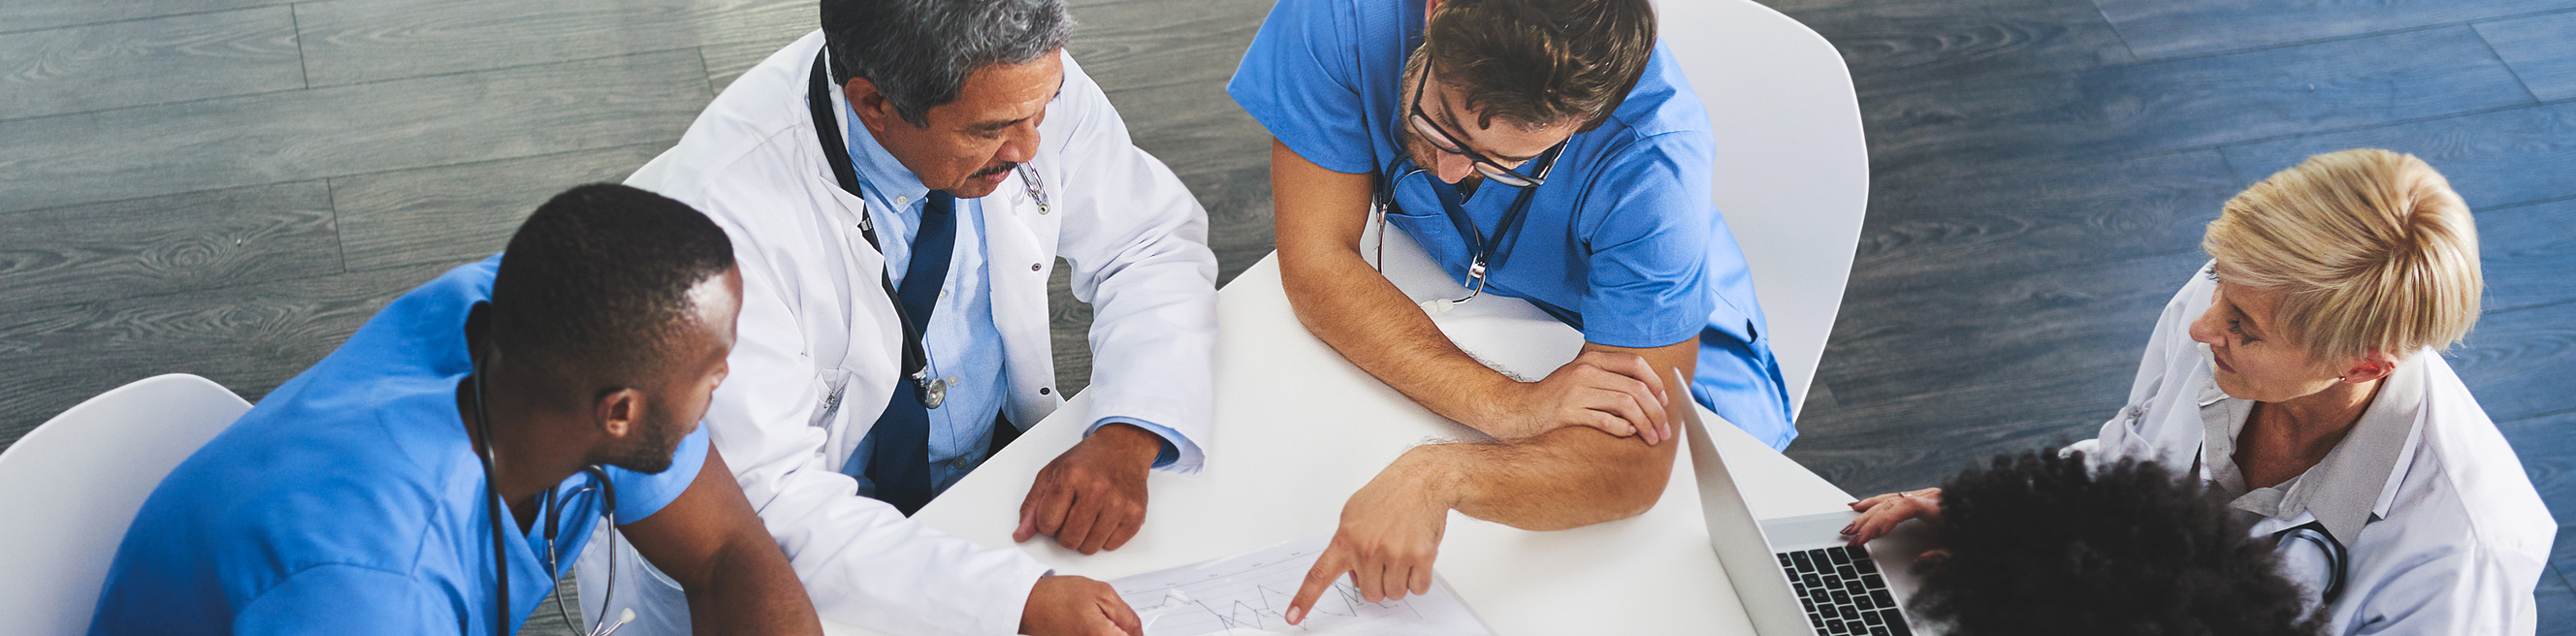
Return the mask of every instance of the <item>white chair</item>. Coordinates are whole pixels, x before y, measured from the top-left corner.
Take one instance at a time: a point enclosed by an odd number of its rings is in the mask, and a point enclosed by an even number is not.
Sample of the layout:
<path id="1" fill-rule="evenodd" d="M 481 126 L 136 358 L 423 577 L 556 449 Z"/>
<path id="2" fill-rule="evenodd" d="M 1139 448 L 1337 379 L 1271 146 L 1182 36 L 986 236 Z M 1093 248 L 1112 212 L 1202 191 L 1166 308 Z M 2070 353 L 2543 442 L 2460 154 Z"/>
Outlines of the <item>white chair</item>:
<path id="1" fill-rule="evenodd" d="M 189 374 L 168 374 L 137 381 L 88 399 L 37 427 L 0 454 L 0 548 L 0 622 L 10 633 L 34 636 L 70 636 L 86 632 L 111 560 L 143 501 L 172 469 L 248 410 L 251 405 L 217 383 Z"/>
<path id="2" fill-rule="evenodd" d="M 1749 261 L 1758 299 L 1767 315 L 1772 349 L 1782 365 L 1794 414 L 1800 412 L 1836 317 L 1857 248 L 1868 196 L 1869 165 L 1856 94 L 1843 58 L 1827 40 L 1793 19 L 1749 0 L 1657 0 L 1661 35 L 1710 113 L 1716 141 L 1714 200 Z"/>

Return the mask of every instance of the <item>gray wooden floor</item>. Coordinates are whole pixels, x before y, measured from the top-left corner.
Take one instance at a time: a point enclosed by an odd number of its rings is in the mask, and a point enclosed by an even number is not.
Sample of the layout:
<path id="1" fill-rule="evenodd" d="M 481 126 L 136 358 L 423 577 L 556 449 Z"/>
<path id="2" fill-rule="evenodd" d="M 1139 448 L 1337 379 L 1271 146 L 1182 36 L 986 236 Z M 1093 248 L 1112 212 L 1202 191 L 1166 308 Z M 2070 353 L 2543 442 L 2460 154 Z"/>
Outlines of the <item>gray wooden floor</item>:
<path id="1" fill-rule="evenodd" d="M 1873 198 L 1857 267 L 1791 456 L 1856 494 L 1923 485 L 1991 453 L 2088 435 L 2117 406 L 2157 308 L 2196 263 L 2200 227 L 2235 190 L 2310 153 L 2367 144 L 2420 154 L 2445 171 L 2478 211 L 2491 290 L 2488 316 L 2452 360 L 2514 442 L 2559 517 L 2576 521 L 2576 288 L 2562 272 L 2576 271 L 2576 45 L 2576 0 L 2317 2 L 2310 0 L 1762 0 L 1826 34 L 1852 64 L 1873 151 Z M 616 180 L 667 146 L 724 83 L 812 25 L 812 0 L 128 0 L 19 0 L 0 5 L 0 406 L 0 444 L 87 396 L 158 372 L 204 374 L 254 400 L 330 350 L 393 296 L 453 265 L 497 251 L 517 220 L 547 195 L 576 183 Z M 1123 111 L 1140 144 L 1173 166 L 1208 208 L 1227 279 L 1271 249 L 1265 134 L 1223 95 L 1222 85 L 1269 4 L 1264 0 L 1077 0 L 1076 54 Z M 2563 531 L 2555 568 L 2542 587 L 2544 633 L 2576 634 L 2576 548 Z M 1083 386 L 1085 308 L 1058 291 L 1060 370 L 1067 387 Z M 541 613 L 530 633 L 562 633 L 561 623 Z"/>

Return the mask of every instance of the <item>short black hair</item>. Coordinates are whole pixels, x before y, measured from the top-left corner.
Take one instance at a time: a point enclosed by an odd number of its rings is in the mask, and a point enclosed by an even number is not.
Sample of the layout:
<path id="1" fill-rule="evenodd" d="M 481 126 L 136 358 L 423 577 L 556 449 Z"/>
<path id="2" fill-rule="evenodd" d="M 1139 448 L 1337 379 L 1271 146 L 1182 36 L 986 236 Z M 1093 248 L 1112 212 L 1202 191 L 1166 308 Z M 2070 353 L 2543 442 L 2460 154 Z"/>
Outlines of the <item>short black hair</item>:
<path id="1" fill-rule="evenodd" d="M 687 204 L 644 190 L 616 184 L 593 184 L 571 188 L 538 207 L 509 241 L 495 277 L 491 304 L 493 341 L 507 364 L 530 365 L 560 377 L 581 379 L 601 386 L 637 387 L 672 359 L 671 340 L 695 314 L 690 290 L 710 277 L 724 274 L 735 264 L 730 241 L 722 229 Z"/>
<path id="2" fill-rule="evenodd" d="M 2059 634 L 2170 636 L 2207 634 L 2241 636 L 2322 634 L 2323 619 L 2306 611 L 2298 587 L 2280 575 L 2270 542 L 2249 535 L 2249 526 L 2195 480 L 2183 479 L 2161 465 L 2126 458 L 2097 467 L 2081 455 L 2048 450 L 1998 456 L 1989 467 L 1965 470 L 1943 485 L 1939 539 L 1948 556 L 1922 563 L 1923 585 L 1913 601 L 1918 617 L 1951 625 L 1952 633 L 1980 635 Z"/>
<path id="3" fill-rule="evenodd" d="M 956 101 L 968 77 L 991 64 L 1026 64 L 1065 47 L 1074 23 L 1062 0 L 821 0 L 818 16 L 829 52 L 830 76 L 837 86 L 856 78 L 868 78 L 906 121 L 917 127 L 925 125 L 927 110 Z"/>

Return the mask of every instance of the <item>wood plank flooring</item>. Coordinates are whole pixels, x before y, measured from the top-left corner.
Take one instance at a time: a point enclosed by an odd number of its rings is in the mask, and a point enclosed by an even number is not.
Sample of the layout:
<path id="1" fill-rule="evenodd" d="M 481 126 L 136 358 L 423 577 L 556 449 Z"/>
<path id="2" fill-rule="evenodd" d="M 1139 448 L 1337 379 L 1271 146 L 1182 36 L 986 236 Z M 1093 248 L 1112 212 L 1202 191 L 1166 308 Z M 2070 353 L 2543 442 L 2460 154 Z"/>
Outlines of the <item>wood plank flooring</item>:
<path id="1" fill-rule="evenodd" d="M 2568 33 L 2576 30 L 2576 12 L 2561 13 L 2479 23 L 2473 25 L 2494 48 L 2499 57 L 2515 68 L 2519 76 L 2538 99 L 2551 101 L 2576 98 L 2576 47 L 2569 46 Z"/>
<path id="2" fill-rule="evenodd" d="M 508 11 L 491 2 L 422 2 L 418 0 L 336 0 L 298 4 L 294 9 L 313 86 L 328 86 L 697 47 L 710 44 L 769 40 L 782 33 L 802 34 L 815 28 L 818 5 L 812 0 L 556 0 L 508 5 Z"/>
<path id="3" fill-rule="evenodd" d="M 0 35 L 0 120 L 305 88 L 303 63 L 297 48 L 294 17 L 288 7 L 276 6 Z M 118 76 L 122 81 L 100 82 L 100 76 Z"/>
<path id="4" fill-rule="evenodd" d="M 2248 0 L 2221 2 L 2173 2 L 2165 0 L 2095 0 L 2102 13 L 2142 59 L 2215 53 L 2304 41 L 2390 31 L 2557 10 L 2576 9 L 2576 3 L 2565 0 L 2487 0 L 2468 2 L 2453 0 L 2381 0 L 2369 2 L 2321 2 L 2314 0 Z"/>
<path id="5" fill-rule="evenodd" d="M 2157 310 L 2199 262 L 2199 229 L 2242 186 L 2317 151 L 2372 145 L 2418 154 L 2445 171 L 2477 210 L 2490 295 L 2478 331 L 2449 357 L 2502 427 L 2572 540 L 2576 533 L 2576 282 L 2576 54 L 2576 0 L 2386 0 L 1761 0 L 1825 34 L 1851 64 L 1873 154 L 1872 204 L 1846 299 L 1790 455 L 1855 494 L 1923 485 L 1994 453 L 2089 436 L 2117 406 Z M 578 183 L 616 180 L 669 145 L 704 104 L 743 71 L 812 28 L 812 0 L 21 0 L 0 4 L 0 370 L 0 445 L 80 399 L 153 373 L 197 372 L 255 399 L 327 353 L 391 297 L 451 266 L 497 251 L 517 220 L 550 194 Z M 1207 206 L 1225 280 L 1271 249 L 1266 133 L 1223 94 L 1223 85 L 1270 4 L 1269 0 L 1077 0 L 1074 54 L 1120 109 L 1138 145 L 1165 161 Z M 2543 634 L 2576 634 L 2576 545 L 2562 539 L 2540 590 Z M 1087 385 L 1089 312 L 1056 281 L 1059 386 Z M 565 633 L 548 606 L 527 632 Z"/>

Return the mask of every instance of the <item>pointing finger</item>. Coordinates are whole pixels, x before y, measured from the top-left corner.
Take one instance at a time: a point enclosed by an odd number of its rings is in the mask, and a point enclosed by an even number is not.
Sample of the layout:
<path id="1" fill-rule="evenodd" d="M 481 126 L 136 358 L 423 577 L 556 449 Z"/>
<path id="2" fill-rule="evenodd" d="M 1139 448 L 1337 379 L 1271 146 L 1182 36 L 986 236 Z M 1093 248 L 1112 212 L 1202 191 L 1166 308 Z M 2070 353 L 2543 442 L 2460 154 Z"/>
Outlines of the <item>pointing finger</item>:
<path id="1" fill-rule="evenodd" d="M 1285 616 L 1290 624 L 1301 624 L 1304 617 L 1325 590 L 1348 571 L 1342 547 L 1337 543 L 1330 546 L 1309 571 L 1297 594 L 1293 597 Z"/>

